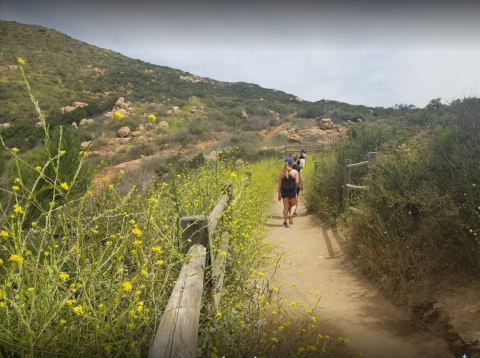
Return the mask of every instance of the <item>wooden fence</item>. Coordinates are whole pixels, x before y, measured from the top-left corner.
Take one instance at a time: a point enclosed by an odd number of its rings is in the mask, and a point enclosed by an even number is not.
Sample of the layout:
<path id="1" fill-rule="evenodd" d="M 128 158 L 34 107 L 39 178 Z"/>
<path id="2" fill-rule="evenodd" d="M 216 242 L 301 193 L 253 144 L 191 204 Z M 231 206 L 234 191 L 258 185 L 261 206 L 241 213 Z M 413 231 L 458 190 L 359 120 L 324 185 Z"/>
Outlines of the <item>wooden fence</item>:
<path id="1" fill-rule="evenodd" d="M 287 153 L 294 152 L 300 152 L 303 148 L 307 153 L 312 152 L 319 152 L 324 151 L 330 148 L 331 147 L 331 143 L 322 143 L 318 144 L 286 144 L 282 146 L 276 147 L 263 147 L 262 150 L 268 150 L 283 151 L 286 156 Z"/>
<path id="2" fill-rule="evenodd" d="M 349 190 L 361 190 L 365 191 L 373 188 L 376 181 L 376 170 L 375 166 L 376 158 L 376 152 L 369 152 L 367 161 L 356 163 L 351 164 L 351 159 L 345 159 L 344 173 L 343 194 L 343 198 L 342 205 L 345 209 L 345 204 L 348 198 L 349 194 Z M 368 167 L 369 186 L 359 186 L 349 184 L 350 179 L 351 169 L 363 167 L 366 166 Z"/>
<path id="3" fill-rule="evenodd" d="M 213 305 L 215 310 L 218 306 L 223 283 L 226 261 L 224 256 L 217 258 L 213 249 L 213 238 L 215 230 L 227 204 L 232 202 L 233 198 L 237 199 L 241 193 L 238 189 L 234 191 L 231 183 L 226 194 L 221 197 L 209 216 L 191 216 L 182 218 L 181 223 L 183 231 L 184 254 L 186 254 L 188 261 L 184 263 L 160 322 L 148 355 L 149 358 L 193 358 L 197 356 L 197 344 L 202 295 L 204 290 L 205 276 L 205 268 L 210 266 L 213 286 L 214 300 Z M 228 252 L 229 243 L 229 232 L 223 232 L 219 246 L 220 251 Z M 245 177 L 242 181 L 242 187 L 251 177 L 251 173 L 247 172 Z"/>

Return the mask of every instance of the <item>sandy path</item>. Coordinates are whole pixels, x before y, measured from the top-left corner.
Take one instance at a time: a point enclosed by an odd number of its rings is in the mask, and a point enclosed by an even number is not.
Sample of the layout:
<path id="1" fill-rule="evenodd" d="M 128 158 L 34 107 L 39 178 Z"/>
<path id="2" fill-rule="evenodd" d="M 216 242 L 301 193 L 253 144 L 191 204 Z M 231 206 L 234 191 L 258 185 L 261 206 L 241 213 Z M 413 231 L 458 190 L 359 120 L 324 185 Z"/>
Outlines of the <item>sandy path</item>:
<path id="1" fill-rule="evenodd" d="M 374 285 L 357 272 L 351 258 L 344 252 L 345 242 L 341 235 L 335 230 L 328 229 L 317 216 L 307 215 L 302 203 L 298 211 L 299 216 L 294 219 L 294 224 L 288 228 L 282 227 L 282 204 L 276 200 L 271 209 L 273 216 L 266 224 L 271 228 L 270 239 L 278 243 L 281 250 L 298 251 L 297 255 L 293 255 L 282 264 L 277 280 L 285 283 L 284 291 L 292 300 L 296 299 L 290 283 L 295 283 L 300 292 L 319 291 L 321 295 L 320 310 L 316 319 L 325 322 L 325 333 L 335 337 L 348 337 L 351 341 L 353 352 L 368 352 L 368 357 L 377 358 L 403 358 L 422 357 L 449 358 L 453 357 L 444 341 L 426 332 L 417 330 L 409 325 L 409 315 L 389 302 Z M 304 262 L 299 269 L 297 266 L 299 262 Z"/>

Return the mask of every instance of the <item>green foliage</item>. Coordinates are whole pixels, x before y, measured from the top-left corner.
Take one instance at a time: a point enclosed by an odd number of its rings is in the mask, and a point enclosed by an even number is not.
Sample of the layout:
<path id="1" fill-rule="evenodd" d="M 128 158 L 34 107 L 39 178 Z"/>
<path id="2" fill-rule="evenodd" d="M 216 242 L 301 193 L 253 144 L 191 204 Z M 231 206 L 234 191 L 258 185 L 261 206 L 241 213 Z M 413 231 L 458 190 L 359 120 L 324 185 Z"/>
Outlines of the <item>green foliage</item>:
<path id="1" fill-rule="evenodd" d="M 436 282 L 447 272 L 454 274 L 458 272 L 473 274 L 480 272 L 480 245 L 477 235 L 480 231 L 480 190 L 477 185 L 480 181 L 478 119 L 480 115 L 480 100 L 473 98 L 468 98 L 443 105 L 439 99 L 432 100 L 426 108 L 415 112 L 410 108 L 398 107 L 405 113 L 403 118 L 393 118 L 389 120 L 358 124 L 351 127 L 348 132 L 348 140 L 338 143 L 329 154 L 322 158 L 327 162 L 326 168 L 319 168 L 312 179 L 313 192 L 308 201 L 309 208 L 320 213 L 332 223 L 340 217 L 348 229 L 352 253 L 363 270 L 374 279 L 379 280 L 387 289 L 407 291 Z M 377 151 L 377 181 L 374 188 L 367 193 L 350 191 L 350 199 L 344 203 L 346 210 L 341 212 L 344 159 L 349 158 L 354 163 L 366 160 L 366 154 L 370 151 Z M 368 185 L 367 170 L 358 168 L 352 170 L 350 183 L 356 185 Z M 350 205 L 360 209 L 362 213 L 348 210 Z"/>
<path id="2" fill-rule="evenodd" d="M 80 157 L 80 141 L 70 128 L 64 129 L 58 126 L 48 138 L 47 142 L 36 150 L 20 155 L 18 161 L 10 161 L 10 166 L 6 172 L 5 183 L 14 183 L 15 178 L 19 178 L 22 188 L 35 188 L 35 192 L 29 194 L 29 200 L 33 203 L 27 217 L 27 221 L 33 221 L 43 213 L 47 211 L 52 203 L 63 204 L 63 197 L 59 195 L 57 190 L 60 183 L 66 183 L 69 187 L 68 192 L 69 198 L 73 200 L 84 194 L 92 178 L 92 168 Z"/>

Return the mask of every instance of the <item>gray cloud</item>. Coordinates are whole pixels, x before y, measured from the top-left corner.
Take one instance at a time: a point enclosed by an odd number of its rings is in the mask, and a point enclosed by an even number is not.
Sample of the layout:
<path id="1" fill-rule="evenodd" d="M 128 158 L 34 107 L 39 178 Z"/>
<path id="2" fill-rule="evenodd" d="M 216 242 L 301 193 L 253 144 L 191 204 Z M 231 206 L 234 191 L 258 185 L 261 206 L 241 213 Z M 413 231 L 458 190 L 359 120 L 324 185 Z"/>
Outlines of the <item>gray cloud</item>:
<path id="1" fill-rule="evenodd" d="M 392 106 L 397 103 L 410 103 L 423 107 L 433 98 L 440 97 L 446 100 L 470 94 L 480 80 L 478 65 L 480 58 L 480 37 L 480 23 L 477 18 L 479 6 L 465 3 L 428 3 L 410 2 L 394 3 L 374 1 L 335 1 L 335 5 L 300 2 L 262 2 L 258 3 L 198 2 L 152 3 L 141 1 L 127 3 L 86 1 L 79 3 L 18 0 L 3 0 L 0 6 L 1 19 L 37 24 L 58 30 L 82 41 L 152 63 L 169 66 L 218 80 L 252 82 L 268 88 L 276 88 L 312 101 L 326 98 L 357 104 Z"/>

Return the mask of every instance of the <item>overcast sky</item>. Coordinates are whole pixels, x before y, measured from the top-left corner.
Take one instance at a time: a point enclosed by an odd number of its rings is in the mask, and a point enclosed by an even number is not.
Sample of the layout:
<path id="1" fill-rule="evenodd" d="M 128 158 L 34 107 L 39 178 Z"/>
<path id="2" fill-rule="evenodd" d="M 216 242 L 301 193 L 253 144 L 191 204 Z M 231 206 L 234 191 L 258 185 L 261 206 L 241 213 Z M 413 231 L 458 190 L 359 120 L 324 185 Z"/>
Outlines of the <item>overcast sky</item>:
<path id="1" fill-rule="evenodd" d="M 338 0 L 332 5 L 320 0 L 315 4 L 299 1 L 243 2 L 175 1 L 173 5 L 161 0 L 153 2 L 145 0 L 108 2 L 87 0 L 78 2 L 42 0 L 0 0 L 0 19 L 40 25 L 60 31 L 78 40 L 152 63 L 176 68 L 216 80 L 249 82 L 291 93 L 309 101 L 328 99 L 371 106 L 391 106 L 402 103 L 423 107 L 432 99 L 440 97 L 445 102 L 466 96 L 478 96 L 480 91 L 480 6 L 470 2 L 430 2 L 346 1 Z"/>

